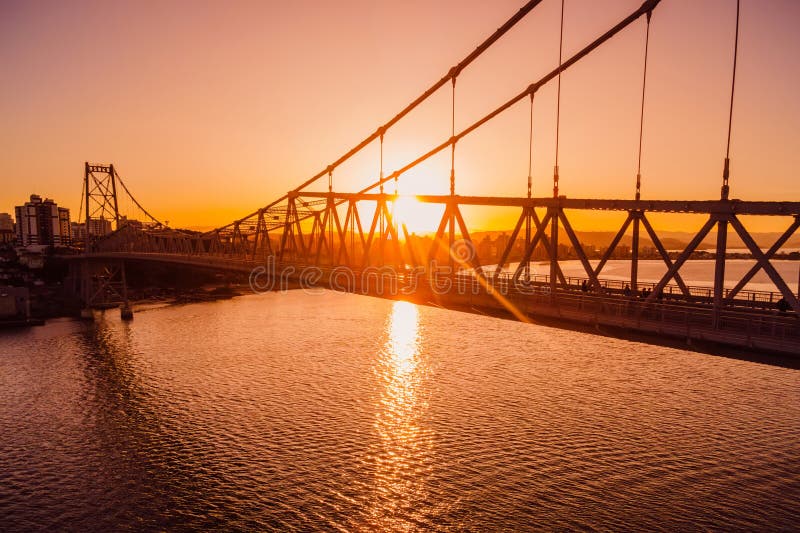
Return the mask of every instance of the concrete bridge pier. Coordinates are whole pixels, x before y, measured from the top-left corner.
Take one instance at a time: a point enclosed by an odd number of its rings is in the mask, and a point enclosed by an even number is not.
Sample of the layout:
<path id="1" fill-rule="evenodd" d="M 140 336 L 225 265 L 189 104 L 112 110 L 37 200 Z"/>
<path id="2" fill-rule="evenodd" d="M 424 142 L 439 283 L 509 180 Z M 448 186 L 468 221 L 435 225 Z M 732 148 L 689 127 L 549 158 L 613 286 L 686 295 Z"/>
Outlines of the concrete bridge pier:
<path id="1" fill-rule="evenodd" d="M 133 318 L 133 313 L 132 309 L 129 305 L 125 304 L 123 304 L 120 308 L 120 315 L 122 320 L 132 320 Z"/>
<path id="2" fill-rule="evenodd" d="M 93 311 L 91 306 L 92 294 L 92 281 L 89 261 L 84 259 L 80 263 L 79 273 L 76 279 L 80 280 L 79 284 L 80 292 L 80 300 L 82 303 L 80 313 L 80 318 L 83 320 L 92 321 L 94 318 Z"/>
<path id="3" fill-rule="evenodd" d="M 133 320 L 133 312 L 128 300 L 126 272 L 125 267 L 125 262 L 121 261 L 119 266 L 120 270 L 122 297 L 122 302 L 120 308 L 120 315 L 122 320 Z"/>
<path id="4" fill-rule="evenodd" d="M 80 317 L 85 320 L 93 320 L 93 309 L 111 309 L 119 306 L 121 320 L 133 320 L 133 312 L 128 297 L 127 280 L 124 260 L 101 260 L 91 261 L 87 259 L 82 259 L 79 268 L 81 312 Z"/>

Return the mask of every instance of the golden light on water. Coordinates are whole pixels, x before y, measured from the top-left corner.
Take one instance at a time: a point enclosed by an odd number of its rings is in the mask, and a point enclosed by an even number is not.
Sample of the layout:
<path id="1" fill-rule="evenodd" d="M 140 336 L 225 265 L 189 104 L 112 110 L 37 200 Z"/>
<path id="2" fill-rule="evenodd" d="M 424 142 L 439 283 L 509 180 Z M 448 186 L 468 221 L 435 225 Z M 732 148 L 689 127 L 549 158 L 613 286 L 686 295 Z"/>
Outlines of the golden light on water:
<path id="1" fill-rule="evenodd" d="M 419 421 L 427 406 L 420 394 L 425 371 L 421 356 L 421 335 L 419 311 L 417 306 L 409 302 L 395 301 L 386 324 L 386 339 L 378 361 L 377 376 L 382 386 L 375 424 L 379 437 L 380 448 L 376 451 L 376 500 L 374 508 L 374 518 L 382 530 L 403 530 L 411 527 L 410 523 L 396 520 L 397 512 L 424 500 L 425 489 L 424 476 L 419 470 L 420 458 L 427 455 L 431 440 L 426 438 L 428 431 L 421 427 Z"/>
<path id="2" fill-rule="evenodd" d="M 387 348 L 394 364 L 395 376 L 398 380 L 406 381 L 413 372 L 417 364 L 416 357 L 418 353 L 419 341 L 418 336 L 419 314 L 417 306 L 411 303 L 403 301 L 396 301 L 393 306 L 389 324 L 389 338 L 387 342 Z"/>
<path id="3" fill-rule="evenodd" d="M 419 369 L 419 312 L 417 306 L 408 302 L 396 301 L 393 305 L 391 314 L 387 323 L 387 337 L 380 363 L 380 378 L 384 386 L 376 425 L 385 448 L 394 457 L 401 455 L 404 448 L 413 444 L 418 429 L 416 425 L 417 406 L 417 392 L 420 380 Z"/>

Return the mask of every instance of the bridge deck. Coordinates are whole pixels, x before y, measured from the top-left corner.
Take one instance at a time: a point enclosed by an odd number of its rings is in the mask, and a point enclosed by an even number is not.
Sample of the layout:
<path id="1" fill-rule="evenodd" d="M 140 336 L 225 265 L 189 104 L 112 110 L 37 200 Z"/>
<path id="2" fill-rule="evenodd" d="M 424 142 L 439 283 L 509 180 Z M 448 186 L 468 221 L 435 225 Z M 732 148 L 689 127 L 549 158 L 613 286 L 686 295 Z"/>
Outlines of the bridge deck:
<path id="1" fill-rule="evenodd" d="M 660 337 L 708 342 L 738 348 L 777 353 L 800 355 L 800 321 L 794 312 L 779 312 L 772 303 L 745 298 L 736 300 L 716 314 L 708 297 L 688 298 L 680 294 L 666 294 L 657 301 L 644 301 L 637 297 L 624 295 L 621 289 L 612 287 L 602 294 L 582 291 L 578 285 L 551 292 L 549 282 L 533 281 L 523 286 L 513 283 L 510 277 L 486 278 L 482 281 L 470 275 L 442 276 L 435 274 L 431 277 L 395 274 L 390 270 L 374 268 L 357 272 L 347 269 L 288 263 L 265 268 L 263 262 L 231 257 L 218 257 L 147 253 L 97 253 L 71 257 L 75 260 L 99 260 L 154 261 L 249 274 L 260 267 L 262 273 L 273 281 L 271 288 L 279 288 L 277 281 L 282 272 L 286 280 L 297 281 L 311 274 L 315 285 L 364 294 L 492 313 L 506 313 L 522 320 L 541 318 L 615 329 L 652 335 L 655 341 Z"/>

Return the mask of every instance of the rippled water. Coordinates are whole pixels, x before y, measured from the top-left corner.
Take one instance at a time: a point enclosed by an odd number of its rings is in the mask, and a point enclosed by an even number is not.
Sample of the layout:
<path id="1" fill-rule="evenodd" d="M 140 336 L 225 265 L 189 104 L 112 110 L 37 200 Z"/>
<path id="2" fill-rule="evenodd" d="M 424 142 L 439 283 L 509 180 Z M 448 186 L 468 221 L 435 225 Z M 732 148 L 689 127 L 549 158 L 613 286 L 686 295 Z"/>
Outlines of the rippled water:
<path id="1" fill-rule="evenodd" d="M 644 529 L 790 529 L 800 524 L 800 370 L 671 349 L 362 296 L 294 291 L 141 311 L 128 325 L 110 311 L 92 325 L 66 320 L 21 332 L 0 334 L 0 530 L 212 529 L 400 531 L 421 530 Z"/>

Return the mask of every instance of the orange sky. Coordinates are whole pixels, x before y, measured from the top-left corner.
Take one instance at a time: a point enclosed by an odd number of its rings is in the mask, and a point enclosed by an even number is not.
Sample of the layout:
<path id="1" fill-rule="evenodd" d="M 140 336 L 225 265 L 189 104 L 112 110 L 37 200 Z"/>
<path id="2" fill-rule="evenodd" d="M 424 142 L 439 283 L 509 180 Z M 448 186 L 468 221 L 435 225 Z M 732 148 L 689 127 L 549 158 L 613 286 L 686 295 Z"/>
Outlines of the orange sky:
<path id="1" fill-rule="evenodd" d="M 314 174 L 374 130 L 462 58 L 521 6 L 522 0 L 453 1 L 139 2 L 34 2 L 0 1 L 0 117 L 0 211 L 10 211 L 32 192 L 51 197 L 77 214 L 84 161 L 114 164 L 138 199 L 155 215 L 175 226 L 216 226 L 249 213 Z M 652 19 L 643 164 L 643 198 L 718 198 L 725 145 L 735 10 L 735 0 L 662 0 Z M 754 200 L 800 200 L 800 101 L 800 1 L 743 0 L 732 148 L 731 197 Z M 643 18 L 563 75 L 560 153 L 561 192 L 571 197 L 633 197 L 645 24 Z M 557 63 L 559 0 L 546 0 L 458 78 L 456 102 L 456 130 L 467 125 L 552 69 Z M 456 157 L 457 193 L 524 196 L 526 188 L 529 107 L 525 101 L 459 144 Z M 388 172 L 450 136 L 450 90 L 448 86 L 386 135 L 385 165 Z M 639 6 L 641 0 L 566 0 L 564 56 L 570 55 Z M 534 137 L 534 195 L 551 195 L 555 131 L 555 83 L 536 95 Z M 448 191 L 449 154 L 443 154 L 401 179 L 400 193 L 443 193 Z M 336 189 L 348 190 L 375 180 L 378 172 L 377 144 L 335 172 Z M 473 212 L 469 218 L 476 229 L 512 226 L 512 213 Z M 576 224 L 584 229 L 612 227 L 608 218 Z M 785 221 L 764 220 L 752 229 L 783 228 Z"/>

